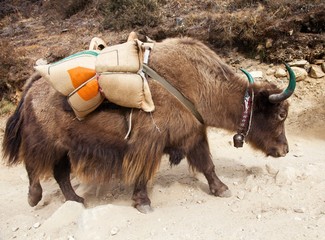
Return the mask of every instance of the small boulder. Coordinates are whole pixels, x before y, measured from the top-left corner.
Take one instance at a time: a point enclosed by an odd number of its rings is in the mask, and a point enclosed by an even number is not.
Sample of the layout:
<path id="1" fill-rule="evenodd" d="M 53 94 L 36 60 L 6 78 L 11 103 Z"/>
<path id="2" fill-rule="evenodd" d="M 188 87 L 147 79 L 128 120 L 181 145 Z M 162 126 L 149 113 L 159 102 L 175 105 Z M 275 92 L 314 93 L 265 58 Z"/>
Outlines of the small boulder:
<path id="1" fill-rule="evenodd" d="M 309 75 L 312 78 L 320 78 L 325 76 L 325 73 L 321 70 L 320 66 L 313 65 L 310 70 Z"/>
<path id="2" fill-rule="evenodd" d="M 321 68 L 324 73 L 325 71 L 325 62 L 321 64 Z"/>
<path id="3" fill-rule="evenodd" d="M 271 68 L 270 68 L 266 70 L 266 75 L 271 76 L 269 75 L 274 75 L 276 71 L 275 69 Z"/>
<path id="4" fill-rule="evenodd" d="M 286 71 L 284 69 L 280 68 L 279 67 L 276 71 L 274 76 L 277 78 L 286 77 L 287 75 Z"/>
<path id="5" fill-rule="evenodd" d="M 304 66 L 309 64 L 310 63 L 306 60 L 294 60 L 294 61 L 287 63 L 290 65 L 288 66 L 295 67 L 304 67 Z"/>
<path id="6" fill-rule="evenodd" d="M 296 77 L 296 81 L 301 81 L 305 79 L 306 79 L 306 78 L 308 75 L 307 71 L 303 68 L 297 67 L 292 67 L 292 69 L 294 72 Z"/>
<path id="7" fill-rule="evenodd" d="M 253 78 L 256 79 L 262 79 L 263 77 L 263 72 L 261 71 L 251 71 L 250 73 Z"/>

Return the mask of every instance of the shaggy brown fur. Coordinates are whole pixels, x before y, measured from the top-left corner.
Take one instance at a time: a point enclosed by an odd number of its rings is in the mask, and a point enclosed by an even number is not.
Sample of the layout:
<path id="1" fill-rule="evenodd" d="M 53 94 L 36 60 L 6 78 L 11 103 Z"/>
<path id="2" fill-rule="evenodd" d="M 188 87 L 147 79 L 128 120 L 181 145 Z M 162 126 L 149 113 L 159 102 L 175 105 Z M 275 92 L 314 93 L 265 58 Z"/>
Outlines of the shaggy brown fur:
<path id="1" fill-rule="evenodd" d="M 130 109 L 114 107 L 107 105 L 98 109 L 81 122 L 75 119 L 73 112 L 65 110 L 66 99 L 58 93 L 43 79 L 32 81 L 26 88 L 22 99 L 14 114 L 8 120 L 3 144 L 4 156 L 8 158 L 9 165 L 24 162 L 30 178 L 29 202 L 33 207 L 40 200 L 42 191 L 38 179 L 47 174 L 54 174 L 66 198 L 71 200 L 82 201 L 74 192 L 69 181 L 70 168 L 80 177 L 87 181 L 107 182 L 113 174 L 122 178 L 128 183 L 135 183 L 134 198 L 136 206 L 151 205 L 146 190 L 146 184 L 157 172 L 163 153 L 170 154 L 171 164 L 177 164 L 186 156 L 190 166 L 206 176 L 212 193 L 218 196 L 227 195 L 228 188 L 218 178 L 215 173 L 209 150 L 206 130 L 208 126 L 236 131 L 241 118 L 243 97 L 249 82 L 236 75 L 231 68 L 221 61 L 215 53 L 203 44 L 190 38 L 170 39 L 156 44 L 150 56 L 149 66 L 155 70 L 188 98 L 195 106 L 204 119 L 203 126 L 175 97 L 171 95 L 154 80 L 148 79 L 156 110 L 149 113 L 133 109 L 132 130 L 128 139 L 124 139 L 127 133 Z M 275 86 L 268 84 L 252 85 L 255 95 L 252 127 L 247 139 L 257 148 L 272 156 L 283 156 L 289 151 L 284 133 L 284 120 L 288 110 L 288 102 L 273 104 L 268 101 L 269 94 L 281 92 Z M 285 117 L 279 118 L 279 114 Z"/>

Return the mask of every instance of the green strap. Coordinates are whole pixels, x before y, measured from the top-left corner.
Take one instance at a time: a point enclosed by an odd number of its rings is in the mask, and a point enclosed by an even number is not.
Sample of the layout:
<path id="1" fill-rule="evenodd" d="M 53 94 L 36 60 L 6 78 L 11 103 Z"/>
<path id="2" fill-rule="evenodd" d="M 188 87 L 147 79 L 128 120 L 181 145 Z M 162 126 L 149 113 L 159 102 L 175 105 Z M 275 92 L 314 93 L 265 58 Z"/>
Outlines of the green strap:
<path id="1" fill-rule="evenodd" d="M 148 66 L 144 64 L 143 65 L 143 71 L 151 77 L 157 81 L 169 92 L 173 95 L 190 111 L 197 119 L 200 123 L 204 124 L 203 118 L 202 117 L 195 107 L 193 103 L 190 101 L 180 92 L 173 86 L 156 72 Z"/>

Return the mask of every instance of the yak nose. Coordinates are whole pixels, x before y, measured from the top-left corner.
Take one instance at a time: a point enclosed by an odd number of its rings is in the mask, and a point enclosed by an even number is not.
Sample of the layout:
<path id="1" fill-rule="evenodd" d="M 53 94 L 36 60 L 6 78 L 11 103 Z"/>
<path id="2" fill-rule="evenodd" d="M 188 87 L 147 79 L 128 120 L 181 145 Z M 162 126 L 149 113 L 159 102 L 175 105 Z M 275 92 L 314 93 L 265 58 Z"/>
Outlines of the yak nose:
<path id="1" fill-rule="evenodd" d="M 276 157 L 282 157 L 287 156 L 285 155 L 289 152 L 289 148 L 287 143 L 284 144 L 280 147 L 274 147 L 270 149 L 267 155 L 269 156 Z"/>

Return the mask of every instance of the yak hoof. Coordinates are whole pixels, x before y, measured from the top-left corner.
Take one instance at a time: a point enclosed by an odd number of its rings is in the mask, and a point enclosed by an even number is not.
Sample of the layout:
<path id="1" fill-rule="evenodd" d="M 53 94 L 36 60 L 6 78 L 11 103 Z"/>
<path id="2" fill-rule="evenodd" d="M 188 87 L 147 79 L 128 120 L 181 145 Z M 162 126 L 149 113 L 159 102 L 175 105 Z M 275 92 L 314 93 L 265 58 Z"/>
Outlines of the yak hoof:
<path id="1" fill-rule="evenodd" d="M 81 197 L 77 195 L 75 195 L 75 196 L 67 198 L 66 197 L 66 201 L 73 201 L 78 202 L 84 204 L 85 201 L 84 198 Z"/>
<path id="2" fill-rule="evenodd" d="M 227 186 L 224 186 L 223 189 L 219 188 L 218 190 L 214 189 L 210 189 L 212 194 L 219 197 L 227 198 L 232 196 L 232 194 L 230 190 L 229 190 Z"/>
<path id="3" fill-rule="evenodd" d="M 219 195 L 219 197 L 228 198 L 232 196 L 232 194 L 230 190 L 228 190 L 230 189 L 226 190 Z"/>
<path id="4" fill-rule="evenodd" d="M 138 211 L 144 214 L 150 213 L 154 211 L 153 210 L 151 206 L 149 205 L 138 205 L 136 206 L 135 206 Z"/>
<path id="5" fill-rule="evenodd" d="M 36 189 L 32 190 L 30 190 L 28 194 L 28 202 L 31 207 L 33 207 L 37 205 L 42 198 L 42 190 Z"/>

